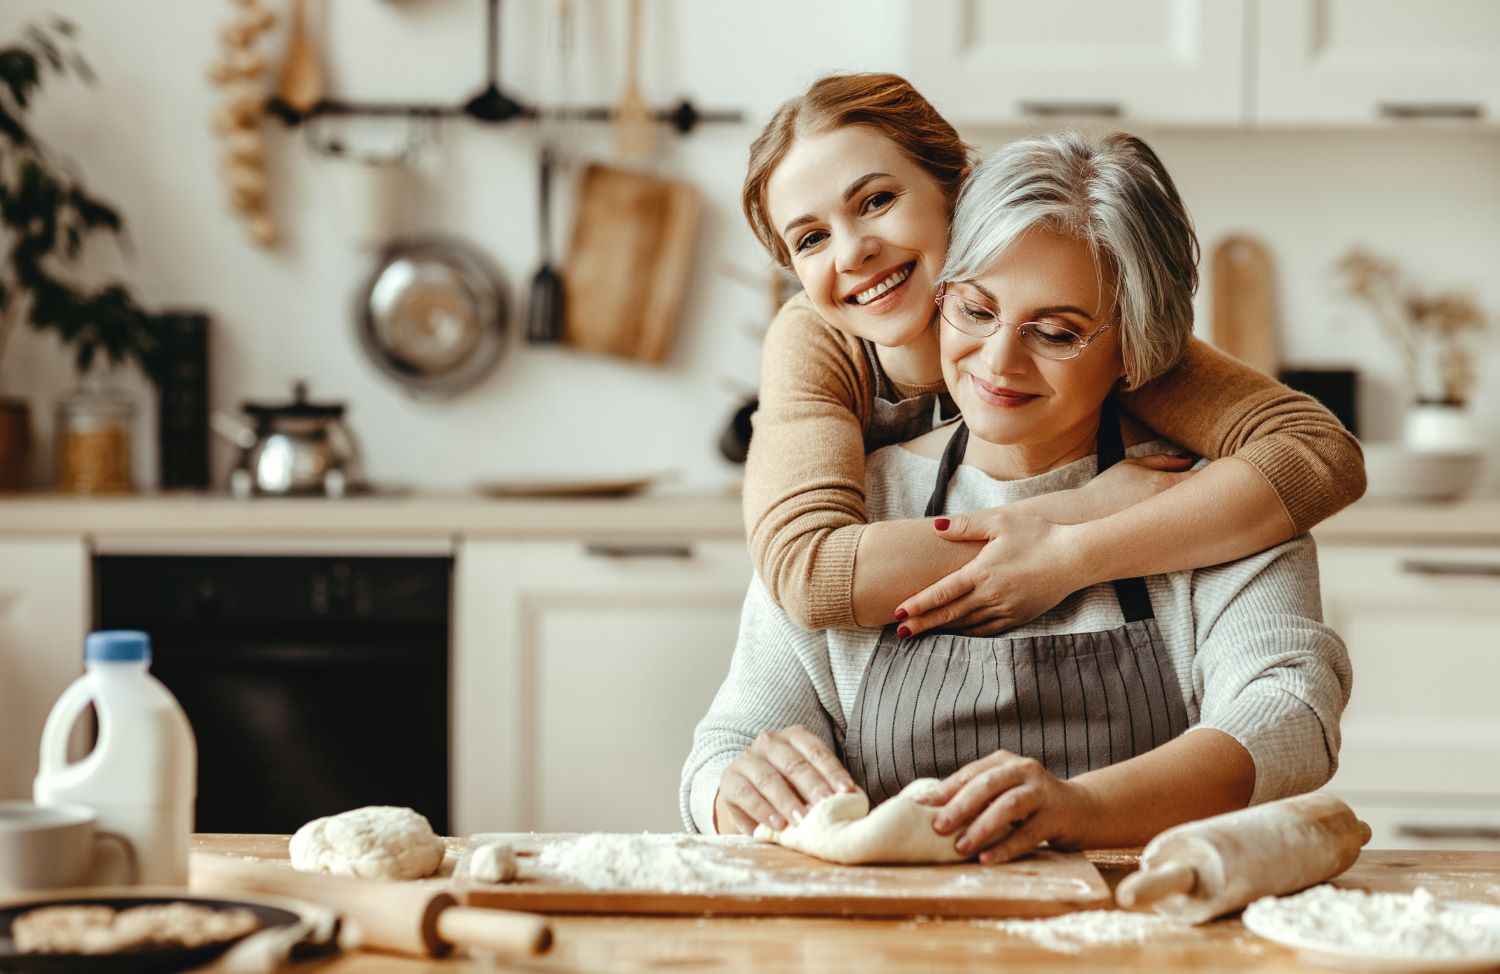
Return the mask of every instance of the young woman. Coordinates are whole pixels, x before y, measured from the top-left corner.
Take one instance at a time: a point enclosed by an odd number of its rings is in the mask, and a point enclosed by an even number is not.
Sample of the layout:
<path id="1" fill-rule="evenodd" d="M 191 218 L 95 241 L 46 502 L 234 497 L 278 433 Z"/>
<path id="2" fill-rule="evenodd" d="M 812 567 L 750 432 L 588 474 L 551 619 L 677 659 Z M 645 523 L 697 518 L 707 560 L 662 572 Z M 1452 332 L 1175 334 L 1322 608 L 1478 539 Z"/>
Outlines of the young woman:
<path id="1" fill-rule="evenodd" d="M 963 853 L 991 862 L 1020 855 L 1043 842 L 1069 847 L 1132 846 L 1177 823 L 1313 789 L 1333 774 L 1352 674 L 1339 637 L 1320 622 L 1316 559 L 1311 539 L 1301 536 L 1266 551 L 1206 570 L 1150 575 L 1090 586 L 999 638 L 937 633 L 903 639 L 895 629 L 807 631 L 774 604 L 761 580 L 753 581 L 729 675 L 697 731 L 680 790 L 685 822 L 704 832 L 746 832 L 759 823 L 778 830 L 836 788 L 863 787 L 877 803 L 921 776 L 943 779 L 927 802 L 943 806 L 933 826 Z M 1174 186 L 1155 154 L 1134 136 L 1059 134 L 1015 142 L 986 160 L 962 189 L 946 267 L 930 269 L 940 312 L 939 366 L 962 419 L 870 455 L 864 485 L 872 519 L 930 518 L 1029 502 L 1079 488 L 1127 459 L 1171 448 L 1116 411 L 1115 389 L 1129 377 L 1144 383 L 1176 364 L 1190 338 L 1190 317 L 1161 313 L 1190 299 L 1194 235 Z"/>
<path id="2" fill-rule="evenodd" d="M 1086 488 L 962 517 L 866 523 L 865 453 L 931 428 L 943 401 L 932 292 L 947 249 L 949 216 L 971 164 L 969 151 L 952 127 L 905 81 L 891 74 L 828 76 L 782 107 L 752 146 L 743 204 L 753 229 L 774 259 L 796 271 L 806 291 L 787 304 L 768 330 L 763 353 L 761 396 L 745 478 L 744 502 L 751 553 L 761 578 L 790 617 L 807 628 L 870 626 L 897 620 L 911 635 L 939 628 L 989 635 L 1026 621 L 1078 589 L 1109 579 L 1195 568 L 1240 557 L 1287 540 L 1360 497 L 1365 487 L 1359 443 L 1321 405 L 1190 337 L 1197 248 L 1178 265 L 1160 268 L 1159 294 L 1172 294 L 1149 313 L 1178 327 L 1182 346 L 1154 349 L 1124 381 L 1123 409 L 1152 429 L 1204 457 L 1225 457 L 1190 475 L 1182 464 L 1156 457 L 1122 465 Z"/>

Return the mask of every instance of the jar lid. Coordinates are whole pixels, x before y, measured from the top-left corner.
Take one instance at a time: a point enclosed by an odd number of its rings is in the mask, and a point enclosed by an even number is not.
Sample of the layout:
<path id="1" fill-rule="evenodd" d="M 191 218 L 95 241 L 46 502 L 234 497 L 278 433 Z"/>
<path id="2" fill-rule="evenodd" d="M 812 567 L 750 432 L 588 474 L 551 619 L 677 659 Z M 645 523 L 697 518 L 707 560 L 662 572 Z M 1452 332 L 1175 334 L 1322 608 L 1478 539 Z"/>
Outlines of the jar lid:
<path id="1" fill-rule="evenodd" d="M 299 381 L 294 384 L 294 400 L 289 403 L 273 404 L 245 402 L 241 405 L 243 412 L 259 421 L 265 421 L 277 418 L 321 418 L 336 419 L 342 417 L 346 407 L 341 403 L 314 403 L 307 400 L 307 386 L 305 382 Z"/>
<path id="2" fill-rule="evenodd" d="M 146 632 L 135 630 L 101 630 L 90 633 L 85 640 L 84 654 L 86 661 L 124 662 L 139 661 L 149 661 L 151 657 L 150 638 Z"/>

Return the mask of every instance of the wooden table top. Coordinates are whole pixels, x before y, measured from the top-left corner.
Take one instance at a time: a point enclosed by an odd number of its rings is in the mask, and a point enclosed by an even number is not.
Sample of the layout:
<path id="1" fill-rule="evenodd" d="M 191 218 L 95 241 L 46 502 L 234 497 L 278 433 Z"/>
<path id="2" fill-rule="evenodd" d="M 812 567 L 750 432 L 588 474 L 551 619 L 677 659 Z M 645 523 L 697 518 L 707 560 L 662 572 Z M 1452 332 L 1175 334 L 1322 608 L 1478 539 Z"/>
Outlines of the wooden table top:
<path id="1" fill-rule="evenodd" d="M 711 971 L 721 974 L 757 971 L 806 971 L 886 974 L 969 970 L 1075 972 L 1109 969 L 1153 971 L 1326 971 L 1300 962 L 1292 952 L 1249 934 L 1236 918 L 1163 933 L 1143 945 L 1092 947 L 1070 954 L 1047 949 L 1031 938 L 998 930 L 992 920 L 901 920 L 722 917 L 573 916 L 554 916 L 555 946 L 547 956 L 509 963 L 467 958 L 424 960 L 362 952 L 348 953 L 315 969 L 322 974 L 398 974 L 515 971 L 538 972 Z M 1500 851 L 1368 851 L 1334 884 L 1373 891 L 1408 892 L 1422 885 L 1439 898 L 1500 904 Z M 277 836 L 196 836 L 195 850 L 259 857 L 286 841 Z M 1111 889 L 1136 866 L 1136 852 L 1113 850 L 1089 853 Z"/>

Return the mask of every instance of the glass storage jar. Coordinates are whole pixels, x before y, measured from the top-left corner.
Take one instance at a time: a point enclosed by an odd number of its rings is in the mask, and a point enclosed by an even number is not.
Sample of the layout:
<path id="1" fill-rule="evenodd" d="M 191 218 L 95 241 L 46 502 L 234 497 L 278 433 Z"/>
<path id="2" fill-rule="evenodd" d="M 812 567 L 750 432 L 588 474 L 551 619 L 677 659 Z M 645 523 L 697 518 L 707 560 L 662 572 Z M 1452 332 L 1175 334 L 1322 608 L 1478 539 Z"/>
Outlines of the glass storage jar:
<path id="1" fill-rule="evenodd" d="M 57 408 L 57 486 L 60 491 L 70 493 L 123 493 L 133 491 L 131 433 L 135 406 L 130 400 L 114 396 L 80 393 L 59 402 Z"/>

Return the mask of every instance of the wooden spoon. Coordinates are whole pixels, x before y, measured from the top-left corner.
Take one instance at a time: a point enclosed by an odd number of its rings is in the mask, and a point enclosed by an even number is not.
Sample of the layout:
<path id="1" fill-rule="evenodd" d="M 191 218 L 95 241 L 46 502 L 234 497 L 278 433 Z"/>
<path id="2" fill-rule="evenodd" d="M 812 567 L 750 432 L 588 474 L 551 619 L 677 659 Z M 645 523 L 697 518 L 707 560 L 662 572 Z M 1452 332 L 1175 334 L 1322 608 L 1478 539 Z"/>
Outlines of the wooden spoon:
<path id="1" fill-rule="evenodd" d="M 628 56 L 626 80 L 622 97 L 615 110 L 615 137 L 617 150 L 627 157 L 650 158 L 655 146 L 655 116 L 642 96 L 639 87 L 639 42 L 641 11 L 641 0 L 630 0 L 628 10 Z"/>
<path id="2" fill-rule="evenodd" d="M 306 24 L 304 0 L 293 0 L 290 38 L 287 57 L 278 79 L 277 94 L 281 101 L 298 113 L 305 115 L 323 99 L 325 91 L 323 72 L 314 52 Z"/>

